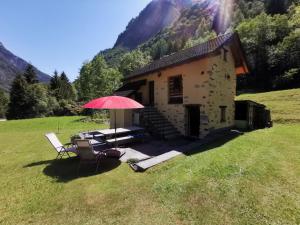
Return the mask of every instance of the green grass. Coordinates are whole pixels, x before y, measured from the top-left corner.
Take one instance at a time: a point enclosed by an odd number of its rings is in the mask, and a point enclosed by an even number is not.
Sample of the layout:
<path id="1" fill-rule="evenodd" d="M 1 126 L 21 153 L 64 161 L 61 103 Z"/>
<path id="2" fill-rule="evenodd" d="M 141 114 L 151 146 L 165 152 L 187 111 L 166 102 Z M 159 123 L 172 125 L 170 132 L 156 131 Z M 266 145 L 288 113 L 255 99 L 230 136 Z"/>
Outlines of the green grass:
<path id="1" fill-rule="evenodd" d="M 57 130 L 58 120 L 60 125 L 59 138 L 66 142 L 71 135 L 80 131 L 104 127 L 93 123 L 81 123 L 78 117 L 50 118 L 16 121 L 0 122 L 0 224 L 157 224 L 294 224 L 300 224 L 300 123 L 290 123 L 299 120 L 292 109 L 300 111 L 300 104 L 291 106 L 286 102 L 293 99 L 284 95 L 300 96 L 300 90 L 242 96 L 238 97 L 260 100 L 274 110 L 274 118 L 280 122 L 270 129 L 259 130 L 245 134 L 229 141 L 224 140 L 207 146 L 188 156 L 182 156 L 142 173 L 135 173 L 125 164 L 121 164 L 115 161 L 104 161 L 100 173 L 94 174 L 84 170 L 79 178 L 76 171 L 78 161 L 74 159 L 67 159 L 54 162 L 55 154 L 44 137 L 44 133 Z M 273 96 L 280 96 L 281 100 L 272 100 Z"/>

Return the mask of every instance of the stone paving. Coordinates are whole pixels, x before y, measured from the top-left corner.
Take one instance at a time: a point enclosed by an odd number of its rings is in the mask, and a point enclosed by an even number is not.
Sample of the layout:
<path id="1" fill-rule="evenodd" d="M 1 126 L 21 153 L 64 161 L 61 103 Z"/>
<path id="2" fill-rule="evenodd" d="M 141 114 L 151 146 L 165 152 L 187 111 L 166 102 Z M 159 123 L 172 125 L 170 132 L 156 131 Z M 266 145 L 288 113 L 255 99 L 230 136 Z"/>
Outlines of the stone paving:
<path id="1" fill-rule="evenodd" d="M 143 171 L 149 168 L 173 158 L 179 155 L 184 154 L 188 154 L 192 151 L 199 148 L 204 145 L 215 141 L 220 140 L 228 141 L 242 134 L 242 133 L 232 130 L 230 131 L 225 131 L 211 136 L 201 140 L 195 140 L 193 141 L 185 139 L 178 139 L 171 141 L 163 141 L 152 139 L 144 143 L 140 143 L 124 148 L 120 148 L 126 153 L 119 159 L 123 162 L 127 162 L 129 159 L 133 159 L 138 163 L 131 163 L 130 166 L 136 171 Z"/>
<path id="2" fill-rule="evenodd" d="M 119 159 L 123 162 L 127 162 L 129 159 L 133 159 L 139 162 L 134 165 L 140 169 L 144 170 L 165 161 L 184 153 L 183 152 L 193 144 L 198 143 L 183 139 L 173 141 L 167 141 L 151 140 L 144 143 L 135 144 L 130 147 L 124 148 L 119 148 L 126 153 Z M 138 170 L 138 168 L 134 168 L 132 169 Z"/>

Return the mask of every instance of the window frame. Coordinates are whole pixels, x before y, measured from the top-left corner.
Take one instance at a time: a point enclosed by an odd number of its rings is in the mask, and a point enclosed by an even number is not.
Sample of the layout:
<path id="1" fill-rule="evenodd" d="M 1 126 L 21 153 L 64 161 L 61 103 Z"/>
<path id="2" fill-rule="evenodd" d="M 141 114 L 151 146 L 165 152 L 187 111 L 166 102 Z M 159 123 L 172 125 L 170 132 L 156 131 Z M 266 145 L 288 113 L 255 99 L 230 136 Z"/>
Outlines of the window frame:
<path id="1" fill-rule="evenodd" d="M 183 102 L 183 78 L 181 74 L 179 75 L 177 75 L 168 77 L 168 104 L 182 104 Z M 171 90 L 172 86 L 171 81 L 179 78 L 180 80 L 179 87 L 178 89 L 180 90 L 175 90 L 173 86 L 173 90 Z M 178 94 L 176 93 L 177 91 L 178 93 Z"/>
<path id="2" fill-rule="evenodd" d="M 225 123 L 226 121 L 226 112 L 227 106 L 221 106 L 219 107 L 220 109 L 220 123 Z"/>

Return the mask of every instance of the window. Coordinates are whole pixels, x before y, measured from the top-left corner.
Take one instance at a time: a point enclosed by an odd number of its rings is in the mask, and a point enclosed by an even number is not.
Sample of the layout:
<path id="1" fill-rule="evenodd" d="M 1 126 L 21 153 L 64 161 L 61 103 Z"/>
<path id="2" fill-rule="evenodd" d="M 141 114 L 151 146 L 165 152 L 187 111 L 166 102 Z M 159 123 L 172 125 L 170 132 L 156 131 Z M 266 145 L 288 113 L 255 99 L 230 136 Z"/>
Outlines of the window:
<path id="1" fill-rule="evenodd" d="M 228 107 L 224 106 L 220 106 L 220 113 L 221 113 L 220 117 L 220 121 L 221 123 L 226 122 L 226 108 Z"/>
<path id="2" fill-rule="evenodd" d="M 170 76 L 168 85 L 169 87 L 169 104 L 181 104 L 183 101 L 183 93 L 182 76 L 180 75 L 172 77 L 171 78 Z"/>
<path id="3" fill-rule="evenodd" d="M 223 59 L 226 63 L 227 62 L 227 58 L 228 50 L 224 48 L 222 49 L 224 50 Z"/>

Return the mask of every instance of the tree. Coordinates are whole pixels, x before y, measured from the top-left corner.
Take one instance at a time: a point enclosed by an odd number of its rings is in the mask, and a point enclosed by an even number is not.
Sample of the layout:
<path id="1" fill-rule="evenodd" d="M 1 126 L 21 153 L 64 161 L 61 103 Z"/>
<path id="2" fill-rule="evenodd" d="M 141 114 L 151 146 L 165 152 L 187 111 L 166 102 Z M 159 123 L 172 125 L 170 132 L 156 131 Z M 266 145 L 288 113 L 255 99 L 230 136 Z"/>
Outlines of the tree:
<path id="1" fill-rule="evenodd" d="M 90 81 L 94 84 L 92 89 L 93 97 L 94 98 L 110 95 L 120 86 L 121 82 L 122 76 L 118 70 L 111 68 L 108 67 L 103 57 L 102 57 L 97 56 L 92 62 L 92 69 L 91 74 L 92 80 Z"/>
<path id="2" fill-rule="evenodd" d="M 55 69 L 53 77 L 50 79 L 50 83 L 49 85 L 50 89 L 54 91 L 58 89 L 60 85 L 60 79 L 57 71 Z"/>
<path id="3" fill-rule="evenodd" d="M 63 71 L 60 76 L 60 80 L 63 82 L 67 83 L 71 83 L 70 82 L 67 76 L 64 71 Z"/>
<path id="4" fill-rule="evenodd" d="M 289 35 L 284 38 L 280 46 L 280 50 L 285 53 L 285 58 L 290 66 L 291 67 L 295 67 L 300 68 L 300 30 L 296 29 L 296 30 L 291 32 Z"/>
<path id="5" fill-rule="evenodd" d="M 40 117 L 52 115 L 54 111 L 58 104 L 54 101 L 52 96 L 48 94 L 48 88 L 44 84 L 38 83 L 28 83 L 26 79 L 28 74 L 24 73 L 23 75 L 17 75 L 13 82 L 10 93 L 10 101 L 8 105 L 7 118 L 10 119 L 20 119 Z"/>
<path id="6" fill-rule="evenodd" d="M 24 76 L 26 80 L 28 83 L 29 84 L 39 83 L 38 82 L 36 71 L 34 67 L 30 64 L 29 63 L 24 73 Z"/>
<path id="7" fill-rule="evenodd" d="M 70 82 L 65 72 L 62 72 L 60 76 L 58 75 L 57 71 L 55 71 L 53 76 L 50 81 L 50 85 L 49 86 L 51 94 L 58 100 L 56 101 L 67 100 L 75 100 L 76 96 L 76 94 L 74 88 Z"/>
<path id="8" fill-rule="evenodd" d="M 116 47 L 111 49 L 107 49 L 105 50 L 100 52 L 99 55 L 103 56 L 105 60 L 106 61 L 108 66 L 114 68 L 118 68 L 120 65 L 121 60 L 124 54 L 125 54 L 129 51 L 127 49 L 120 47 Z"/>
<path id="9" fill-rule="evenodd" d="M 285 15 L 280 15 L 270 16 L 264 13 L 254 18 L 246 20 L 239 24 L 237 30 L 241 38 L 251 69 L 253 73 L 254 79 L 254 85 L 258 88 L 266 90 L 271 90 L 273 81 L 276 77 L 276 73 L 278 73 L 278 65 L 276 60 L 271 60 L 277 58 L 272 56 L 276 50 L 275 50 L 278 43 L 290 32 L 290 28 L 288 26 L 288 17 Z"/>
<path id="10" fill-rule="evenodd" d="M 288 26 L 291 31 L 290 31 L 288 35 L 282 35 L 282 41 L 278 43 L 275 50 L 273 54 L 273 61 L 276 67 L 277 77 L 275 83 L 281 87 L 279 88 L 287 87 L 285 88 L 300 87 L 299 77 L 300 77 L 299 73 L 300 69 L 300 60 L 299 62 L 300 54 L 300 29 L 299 31 L 300 25 L 299 26 L 300 18 L 300 6 L 293 6 L 289 9 L 289 17 Z M 286 79 L 286 82 L 283 80 Z"/>
<path id="11" fill-rule="evenodd" d="M 272 14 L 282 14 L 286 13 L 288 8 L 288 3 L 290 3 L 286 0 L 266 0 L 265 3 L 265 5 L 267 13 Z"/>
<path id="12" fill-rule="evenodd" d="M 253 18 L 259 15 L 260 14 L 265 12 L 265 7 L 263 2 L 261 1 L 247 1 L 241 0 L 239 3 L 239 7 L 241 10 L 245 18 Z"/>
<path id="13" fill-rule="evenodd" d="M 50 105 L 49 98 L 52 96 L 48 96 L 48 92 L 46 87 L 44 85 L 37 83 L 38 84 L 33 84 L 28 86 L 27 93 L 27 103 L 25 108 L 26 114 L 26 118 L 31 118 L 42 117 L 47 116 L 52 114 L 54 109 L 55 105 Z"/>
<path id="14" fill-rule="evenodd" d="M 184 48 L 189 48 L 194 46 L 205 42 L 216 37 L 216 33 L 211 29 L 212 25 L 210 20 L 205 18 L 202 18 L 195 33 L 194 37 L 190 38 L 185 44 Z"/>
<path id="15" fill-rule="evenodd" d="M 86 101 L 92 99 L 93 94 L 92 91 L 91 91 L 94 84 L 92 82 L 92 66 L 91 62 L 84 62 L 84 63 L 80 70 L 80 74 L 78 78 L 75 81 L 75 86 L 78 91 L 78 96 L 79 100 L 84 101 Z"/>
<path id="16" fill-rule="evenodd" d="M 17 75 L 12 84 L 11 90 L 10 93 L 10 102 L 8 106 L 7 117 L 9 119 L 20 119 L 27 118 L 28 110 L 28 97 L 27 93 L 28 89 L 28 84 L 24 77 L 21 75 Z"/>
<path id="17" fill-rule="evenodd" d="M 75 83 L 78 93 L 79 99 L 83 101 L 87 101 L 91 99 L 105 96 L 110 95 L 120 86 L 122 77 L 121 73 L 117 70 L 113 68 L 109 68 L 105 60 L 102 56 L 98 55 L 90 62 L 86 62 L 80 70 L 80 74 Z"/>
<path id="18" fill-rule="evenodd" d="M 4 118 L 6 115 L 8 102 L 9 102 L 8 98 L 5 92 L 1 89 L 0 90 L 0 118 Z"/>
<path id="19" fill-rule="evenodd" d="M 169 47 L 167 41 L 164 39 L 159 39 L 152 47 L 151 51 L 151 55 L 154 60 L 159 59 L 165 55 L 167 54 Z"/>
<path id="20" fill-rule="evenodd" d="M 300 2 L 299 5 L 295 6 L 297 5 L 293 5 L 290 7 L 289 14 L 289 26 L 294 29 L 300 29 Z"/>
<path id="21" fill-rule="evenodd" d="M 125 54 L 122 58 L 121 60 L 119 69 L 121 73 L 125 76 L 129 75 L 131 73 L 138 68 L 140 68 L 147 64 L 151 61 L 151 57 L 148 55 L 144 53 L 139 50 L 134 50 L 130 52 Z"/>
<path id="22" fill-rule="evenodd" d="M 66 74 L 64 73 L 66 72 L 62 72 L 60 76 L 60 80 L 59 93 L 60 99 L 69 100 L 75 100 L 76 94 L 75 96 L 75 91 Z"/>
<path id="23" fill-rule="evenodd" d="M 299 88 L 300 86 L 300 69 L 298 68 L 294 68 L 285 72 L 282 76 L 278 76 L 274 82 L 274 88 L 277 89 L 282 89 L 295 88 Z"/>

